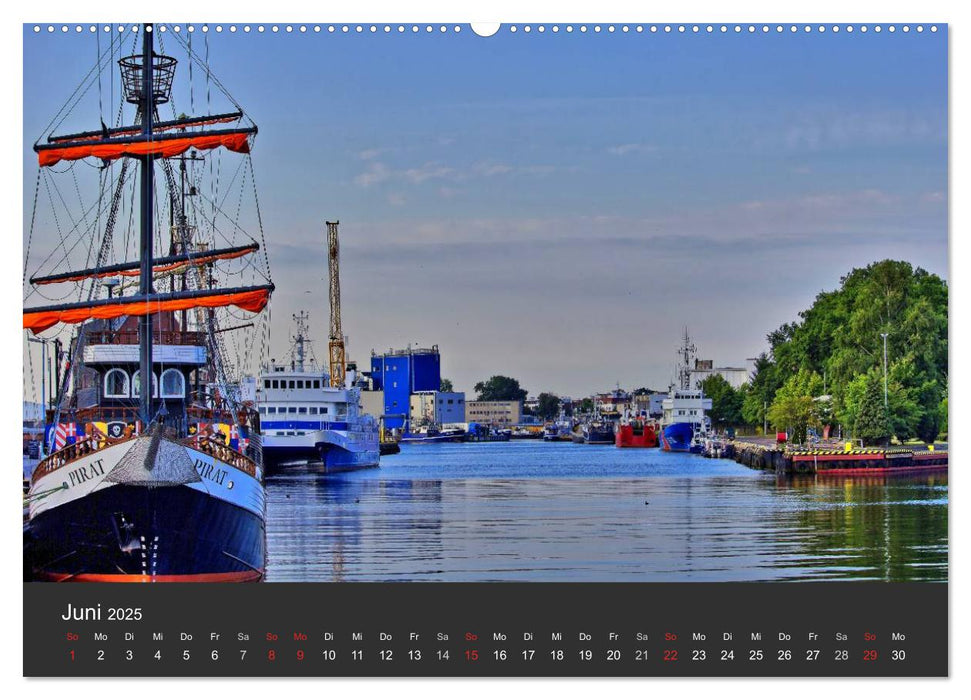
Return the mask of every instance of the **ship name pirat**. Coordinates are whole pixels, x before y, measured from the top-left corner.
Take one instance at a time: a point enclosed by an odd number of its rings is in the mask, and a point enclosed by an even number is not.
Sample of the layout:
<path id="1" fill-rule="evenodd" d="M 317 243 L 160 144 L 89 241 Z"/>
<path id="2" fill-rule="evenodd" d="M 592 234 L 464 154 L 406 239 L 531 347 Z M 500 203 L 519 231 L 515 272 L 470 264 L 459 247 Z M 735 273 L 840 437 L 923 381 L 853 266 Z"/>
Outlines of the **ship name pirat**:
<path id="1" fill-rule="evenodd" d="M 201 459 L 197 459 L 195 465 L 197 471 L 202 478 L 212 481 L 218 485 L 222 486 L 228 471 L 216 468 L 215 465 L 208 463 Z"/>
<path id="2" fill-rule="evenodd" d="M 83 483 L 88 480 L 98 476 L 103 476 L 105 473 L 101 458 L 86 466 L 82 466 L 69 472 L 70 486 L 73 487 Z"/>

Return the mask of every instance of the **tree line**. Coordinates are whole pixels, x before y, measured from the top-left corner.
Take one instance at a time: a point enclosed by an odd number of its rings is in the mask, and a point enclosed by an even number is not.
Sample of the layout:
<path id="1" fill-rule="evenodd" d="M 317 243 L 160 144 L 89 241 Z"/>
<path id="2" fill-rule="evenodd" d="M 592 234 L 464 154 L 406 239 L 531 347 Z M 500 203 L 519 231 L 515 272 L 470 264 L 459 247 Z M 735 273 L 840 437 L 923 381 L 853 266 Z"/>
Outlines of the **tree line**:
<path id="1" fill-rule="evenodd" d="M 859 439 L 868 445 L 887 443 L 892 438 L 932 442 L 947 431 L 948 365 L 948 290 L 945 280 L 903 261 L 885 260 L 852 271 L 841 279 L 839 289 L 819 293 L 811 307 L 799 314 L 799 320 L 785 324 L 767 335 L 768 349 L 758 357 L 750 380 L 737 390 L 717 374 L 707 378 L 699 385 L 714 402 L 710 416 L 715 426 L 762 426 L 765 422 L 778 430 L 788 430 L 794 440 L 802 442 L 810 429 L 820 431 L 841 426 L 844 435 Z"/>

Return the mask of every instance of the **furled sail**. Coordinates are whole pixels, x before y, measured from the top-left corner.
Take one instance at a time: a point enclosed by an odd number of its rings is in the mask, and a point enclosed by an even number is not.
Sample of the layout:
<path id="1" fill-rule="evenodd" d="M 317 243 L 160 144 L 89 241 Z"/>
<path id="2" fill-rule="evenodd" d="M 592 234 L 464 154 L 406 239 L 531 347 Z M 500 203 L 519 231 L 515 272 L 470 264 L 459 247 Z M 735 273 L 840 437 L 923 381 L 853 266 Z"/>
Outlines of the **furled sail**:
<path id="1" fill-rule="evenodd" d="M 161 132 L 192 127 L 199 127 L 232 122 L 240 120 L 244 114 L 240 111 L 197 117 L 181 117 L 174 120 L 154 122 L 152 126 L 153 132 Z M 141 125 L 124 126 L 48 137 L 48 142 L 61 144 L 65 142 L 91 140 L 124 136 L 132 136 L 140 134 L 142 129 Z"/>
<path id="2" fill-rule="evenodd" d="M 221 260 L 235 259 L 259 250 L 259 244 L 254 243 L 248 245 L 169 256 L 154 260 L 153 275 L 172 271 L 184 266 L 200 266 Z M 103 267 L 30 278 L 31 283 L 37 285 L 82 281 L 88 279 L 99 279 L 116 276 L 135 277 L 140 274 L 140 262 L 127 262 Z"/>
<path id="3" fill-rule="evenodd" d="M 40 333 L 58 323 L 81 323 L 93 319 L 111 319 L 126 316 L 144 316 L 166 311 L 178 311 L 196 308 L 215 308 L 232 306 L 254 313 L 260 312 L 267 304 L 275 285 L 268 285 L 222 289 L 209 289 L 105 299 L 100 300 L 27 309 L 23 310 L 23 327 L 35 333 Z"/>
<path id="4" fill-rule="evenodd" d="M 231 151 L 245 153 L 250 151 L 249 136 L 256 133 L 255 127 L 192 133 L 157 134 L 111 139 L 85 140 L 34 145 L 41 167 L 52 166 L 63 160 L 77 160 L 89 157 L 96 157 L 103 160 L 112 160 L 125 156 L 149 156 L 172 157 L 182 154 L 191 148 L 202 150 L 224 147 Z"/>

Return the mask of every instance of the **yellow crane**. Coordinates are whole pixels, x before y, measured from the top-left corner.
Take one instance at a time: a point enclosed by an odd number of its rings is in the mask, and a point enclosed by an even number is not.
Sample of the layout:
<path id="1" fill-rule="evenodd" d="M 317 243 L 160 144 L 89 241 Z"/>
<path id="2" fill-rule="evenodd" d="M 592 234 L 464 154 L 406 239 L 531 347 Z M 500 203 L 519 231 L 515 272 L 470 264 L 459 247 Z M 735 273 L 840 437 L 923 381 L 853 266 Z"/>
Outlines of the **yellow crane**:
<path id="1" fill-rule="evenodd" d="M 344 337 L 342 332 L 340 298 L 338 221 L 332 222 L 326 222 L 328 243 L 330 319 L 329 352 L 330 386 L 338 388 L 344 387 L 346 375 L 346 365 Z"/>

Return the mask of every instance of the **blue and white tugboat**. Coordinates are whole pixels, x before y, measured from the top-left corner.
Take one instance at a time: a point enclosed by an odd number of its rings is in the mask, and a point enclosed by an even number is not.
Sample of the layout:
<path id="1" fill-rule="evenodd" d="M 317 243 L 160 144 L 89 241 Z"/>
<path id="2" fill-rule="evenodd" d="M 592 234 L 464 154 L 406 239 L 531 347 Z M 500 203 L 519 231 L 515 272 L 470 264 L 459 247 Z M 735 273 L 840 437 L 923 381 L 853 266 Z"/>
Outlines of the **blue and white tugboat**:
<path id="1" fill-rule="evenodd" d="M 670 386 L 669 395 L 662 400 L 661 446 L 664 451 L 701 453 L 710 429 L 710 421 L 705 412 L 712 408 L 711 398 L 706 398 L 701 388 L 691 388 L 691 368 L 695 350 L 685 329 L 682 347 L 678 351 L 680 361 L 678 371 L 678 386 Z"/>
<path id="2" fill-rule="evenodd" d="M 283 365 L 272 362 L 262 369 L 257 388 L 257 404 L 260 417 L 264 459 L 268 469 L 283 467 L 303 467 L 333 473 L 379 466 L 379 429 L 376 419 L 360 411 L 360 389 L 353 386 L 354 373 L 351 369 L 342 386 L 334 386 L 333 377 L 322 369 L 314 359 L 307 332 L 307 314 L 302 312 L 293 316 L 298 325 L 289 362 Z"/>

